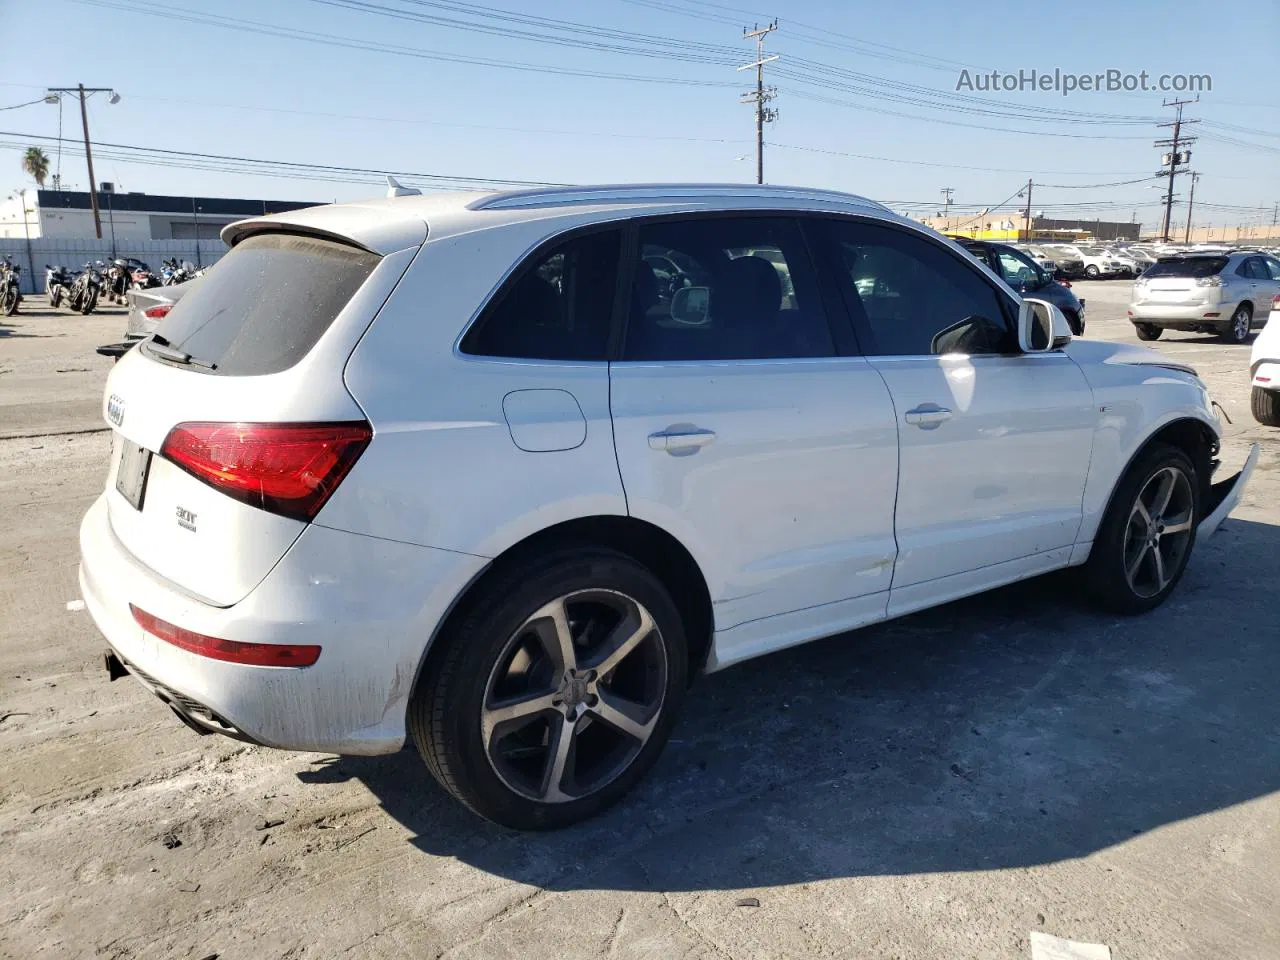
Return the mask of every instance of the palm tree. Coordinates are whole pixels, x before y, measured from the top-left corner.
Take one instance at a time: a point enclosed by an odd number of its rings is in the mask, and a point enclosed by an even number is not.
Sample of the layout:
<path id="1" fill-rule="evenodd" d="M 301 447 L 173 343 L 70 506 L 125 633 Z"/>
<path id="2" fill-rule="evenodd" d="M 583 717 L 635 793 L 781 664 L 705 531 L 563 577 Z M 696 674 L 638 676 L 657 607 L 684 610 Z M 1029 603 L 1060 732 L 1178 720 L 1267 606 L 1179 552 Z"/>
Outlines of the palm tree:
<path id="1" fill-rule="evenodd" d="M 23 170 L 37 182 L 38 186 L 42 188 L 45 184 L 49 171 L 49 159 L 42 149 L 35 147 L 30 147 L 24 153 L 22 163 Z"/>

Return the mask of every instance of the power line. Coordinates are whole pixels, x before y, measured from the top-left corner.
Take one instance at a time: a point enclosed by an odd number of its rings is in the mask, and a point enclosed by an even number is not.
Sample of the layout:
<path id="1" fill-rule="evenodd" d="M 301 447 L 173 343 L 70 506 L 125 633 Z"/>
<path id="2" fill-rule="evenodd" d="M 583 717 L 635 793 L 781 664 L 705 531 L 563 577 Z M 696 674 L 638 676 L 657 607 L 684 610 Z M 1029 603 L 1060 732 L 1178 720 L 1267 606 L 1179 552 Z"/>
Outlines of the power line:
<path id="1" fill-rule="evenodd" d="M 175 159 L 186 159 L 281 168 L 287 170 L 313 171 L 335 174 L 346 173 L 383 176 L 390 175 L 428 181 L 469 184 L 483 186 L 565 186 L 569 184 L 515 179 L 488 178 L 397 170 L 262 159 L 231 155 L 215 154 L 105 142 L 100 141 L 95 145 L 119 151 L 129 151 Z M 9 131 L 0 131 L 0 135 L 52 142 L 55 138 Z"/>

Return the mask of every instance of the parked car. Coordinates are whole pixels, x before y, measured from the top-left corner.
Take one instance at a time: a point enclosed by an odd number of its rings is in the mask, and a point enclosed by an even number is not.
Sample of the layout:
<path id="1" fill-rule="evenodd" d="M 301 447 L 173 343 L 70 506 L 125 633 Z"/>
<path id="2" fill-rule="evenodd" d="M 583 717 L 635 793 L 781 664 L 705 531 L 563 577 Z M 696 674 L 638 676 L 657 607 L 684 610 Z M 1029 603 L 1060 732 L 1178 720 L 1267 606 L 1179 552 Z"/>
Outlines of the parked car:
<path id="1" fill-rule="evenodd" d="M 1057 261 L 1042 250 L 1023 244 L 1008 244 L 1012 247 L 1026 254 L 1035 264 L 1052 277 L 1057 277 L 1061 272 Z"/>
<path id="2" fill-rule="evenodd" d="M 1078 565 L 1090 597 L 1130 615 L 1158 607 L 1176 587 L 1198 539 L 1210 534 L 1237 502 L 1258 454 L 1255 446 L 1239 475 L 1214 483 L 1221 427 L 1204 383 L 1180 361 L 1133 345 L 1073 339 L 1061 311 L 1043 299 L 1023 298 L 951 242 L 868 199 L 786 187 L 650 185 L 417 197 L 309 208 L 232 224 L 221 234 L 231 250 L 108 375 L 102 409 L 114 441 L 108 482 L 81 524 L 80 592 L 109 645 L 108 675 L 131 673 L 193 727 L 275 747 L 349 754 L 391 754 L 411 737 L 442 786 L 478 814 L 519 829 L 570 825 L 618 800 L 658 758 L 694 675 L 1053 570 Z M 663 301 L 648 257 L 663 252 L 706 276 Z M 793 283 L 794 303 L 784 308 L 779 263 L 742 250 L 776 251 Z"/>
<path id="3" fill-rule="evenodd" d="M 1077 255 L 1064 248 L 1039 246 L 1033 246 L 1028 249 L 1034 256 L 1052 260 L 1057 266 L 1057 277 L 1063 279 L 1077 279 L 1084 276 L 1084 261 Z"/>
<path id="4" fill-rule="evenodd" d="M 1079 246 L 1067 245 L 1060 248 L 1070 255 L 1073 259 L 1079 259 L 1083 265 L 1082 273 L 1085 278 L 1092 280 L 1120 277 L 1126 273 L 1126 265 L 1114 256 L 1109 256 L 1103 248 L 1092 246 Z"/>
<path id="5" fill-rule="evenodd" d="M 1251 385 L 1251 410 L 1254 417 L 1259 423 L 1272 427 L 1280 426 L 1280 293 L 1273 298 L 1266 325 L 1254 341 L 1250 363 Z"/>
<path id="6" fill-rule="evenodd" d="M 123 341 L 98 346 L 96 353 L 117 358 L 154 332 L 161 321 L 181 298 L 200 281 L 196 279 L 180 284 L 150 287 L 145 289 L 131 288 L 126 295 L 128 311 Z"/>
<path id="7" fill-rule="evenodd" d="M 960 237 L 951 237 L 982 263 L 1021 295 L 1038 297 L 1054 304 L 1063 312 L 1074 335 L 1083 335 L 1085 327 L 1085 305 L 1068 286 L 1054 280 L 1053 274 L 1034 262 L 1028 254 L 1009 245 Z"/>
<path id="8" fill-rule="evenodd" d="M 1167 329 L 1216 333 L 1234 343 L 1245 343 L 1252 330 L 1265 324 L 1275 294 L 1280 294 L 1280 259 L 1248 252 L 1229 253 L 1192 253 L 1160 258 L 1134 285 L 1131 303 L 1127 312 L 1140 340 L 1155 340 Z"/>

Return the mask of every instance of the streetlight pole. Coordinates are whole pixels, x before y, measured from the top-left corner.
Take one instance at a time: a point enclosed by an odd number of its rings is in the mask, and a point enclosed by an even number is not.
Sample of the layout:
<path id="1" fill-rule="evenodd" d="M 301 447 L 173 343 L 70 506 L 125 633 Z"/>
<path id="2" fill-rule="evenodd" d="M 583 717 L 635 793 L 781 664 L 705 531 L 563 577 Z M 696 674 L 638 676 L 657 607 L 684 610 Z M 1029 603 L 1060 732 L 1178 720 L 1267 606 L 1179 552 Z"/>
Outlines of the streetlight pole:
<path id="1" fill-rule="evenodd" d="M 56 103 L 60 101 L 60 94 L 77 94 L 80 103 L 85 150 L 89 181 L 89 190 L 97 240 L 102 238 L 101 221 L 97 193 L 97 187 L 93 167 L 86 104 L 88 95 L 99 92 L 108 93 L 108 103 L 113 104 L 119 102 L 120 96 L 111 88 L 86 88 L 82 83 L 73 88 L 48 88 L 45 102 Z"/>

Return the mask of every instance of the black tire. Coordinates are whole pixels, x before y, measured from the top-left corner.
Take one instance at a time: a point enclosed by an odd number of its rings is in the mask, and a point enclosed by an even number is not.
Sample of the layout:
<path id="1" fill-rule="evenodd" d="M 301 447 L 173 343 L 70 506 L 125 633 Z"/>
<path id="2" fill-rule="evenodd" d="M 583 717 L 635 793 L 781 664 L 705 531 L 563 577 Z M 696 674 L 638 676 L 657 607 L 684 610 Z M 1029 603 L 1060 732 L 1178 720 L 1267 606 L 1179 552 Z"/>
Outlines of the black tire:
<path id="1" fill-rule="evenodd" d="M 1251 411 L 1256 421 L 1267 426 L 1280 427 L 1280 392 L 1268 390 L 1253 386 L 1251 392 Z"/>
<path id="2" fill-rule="evenodd" d="M 1143 341 L 1153 341 L 1159 339 L 1165 328 L 1149 323 L 1135 323 L 1134 326 L 1137 337 Z"/>
<path id="3" fill-rule="evenodd" d="M 13 286 L 6 289 L 3 297 L 0 301 L 0 310 L 6 316 L 12 316 L 16 314 L 18 309 L 19 297 L 17 290 Z"/>
<path id="4" fill-rule="evenodd" d="M 49 294 L 50 306 L 55 309 L 59 307 L 62 297 L 62 288 L 59 286 L 53 289 Z"/>
<path id="5" fill-rule="evenodd" d="M 90 288 L 81 304 L 80 311 L 83 315 L 89 315 L 95 310 L 99 296 L 98 292 L 92 288 Z"/>
<path id="6" fill-rule="evenodd" d="M 1250 304 L 1242 303 L 1236 309 L 1226 327 L 1219 330 L 1222 338 L 1234 344 L 1242 344 L 1248 341 L 1251 333 L 1253 312 Z"/>
<path id="7" fill-rule="evenodd" d="M 1196 526 L 1200 519 L 1200 483 L 1192 460 L 1181 449 L 1157 442 L 1143 450 L 1131 465 L 1117 487 L 1094 540 L 1094 544 L 1083 571 L 1088 591 L 1097 604 L 1114 613 L 1132 615 L 1148 611 L 1162 604 L 1181 579 L 1195 544 Z M 1188 487 L 1186 492 L 1189 527 L 1181 541 L 1181 550 L 1168 568 L 1161 568 L 1162 576 L 1167 578 L 1163 586 L 1153 592 L 1145 592 L 1136 588 L 1126 571 L 1127 562 L 1137 554 L 1125 548 L 1145 542 L 1132 520 L 1138 495 L 1147 493 L 1148 485 L 1167 469 L 1178 471 L 1185 477 Z M 1148 573 L 1151 565 L 1144 554 L 1138 574 Z M 1165 549 L 1179 545 L 1170 540 Z M 1180 509 L 1174 520 L 1183 521 Z"/>
<path id="8" fill-rule="evenodd" d="M 410 701 L 407 717 L 410 734 L 431 772 L 446 790 L 481 817 L 515 829 L 553 829 L 571 825 L 607 809 L 636 784 L 658 758 L 676 721 L 687 683 L 687 645 L 681 616 L 664 586 L 650 571 L 622 553 L 591 546 L 562 549 L 518 563 L 494 574 L 440 635 Z M 559 670 L 550 657 L 544 658 L 552 688 L 539 679 L 538 657 L 547 651 L 537 642 L 517 638 L 536 636 L 527 626 L 536 612 L 561 597 L 570 596 L 567 619 L 573 623 L 574 598 L 588 591 L 629 598 L 650 614 L 654 628 L 617 669 L 601 675 L 598 689 L 615 695 L 613 684 L 626 668 L 659 699 L 644 725 L 651 727 L 647 740 L 631 739 L 592 712 L 579 715 L 576 726 L 562 718 L 571 708 L 564 703 L 517 722 L 514 731 L 488 748 L 481 718 L 503 678 L 514 649 L 524 660 L 523 685 L 516 699 L 551 695 Z M 564 792 L 573 798 L 554 802 L 521 793 L 497 772 L 507 757 L 519 757 L 546 791 L 549 782 L 556 729 L 572 732 L 573 780 L 579 777 L 580 748 L 596 722 L 601 724 L 587 747 L 606 758 L 604 778 L 595 789 L 575 796 L 572 782 Z M 592 647 L 581 642 L 597 631 L 589 618 L 575 636 L 574 651 L 588 664 Z M 614 761 L 600 746 L 615 736 L 622 751 Z M 520 750 L 504 753 L 503 743 L 518 738 Z M 527 759 L 538 751 L 546 751 L 542 758 Z M 565 789 L 563 777 L 553 786 Z"/>
<path id="9" fill-rule="evenodd" d="M 1091 280 L 1097 280 L 1101 274 L 1099 268 L 1095 265 L 1091 264 L 1085 267 L 1084 274 L 1085 277 Z"/>

